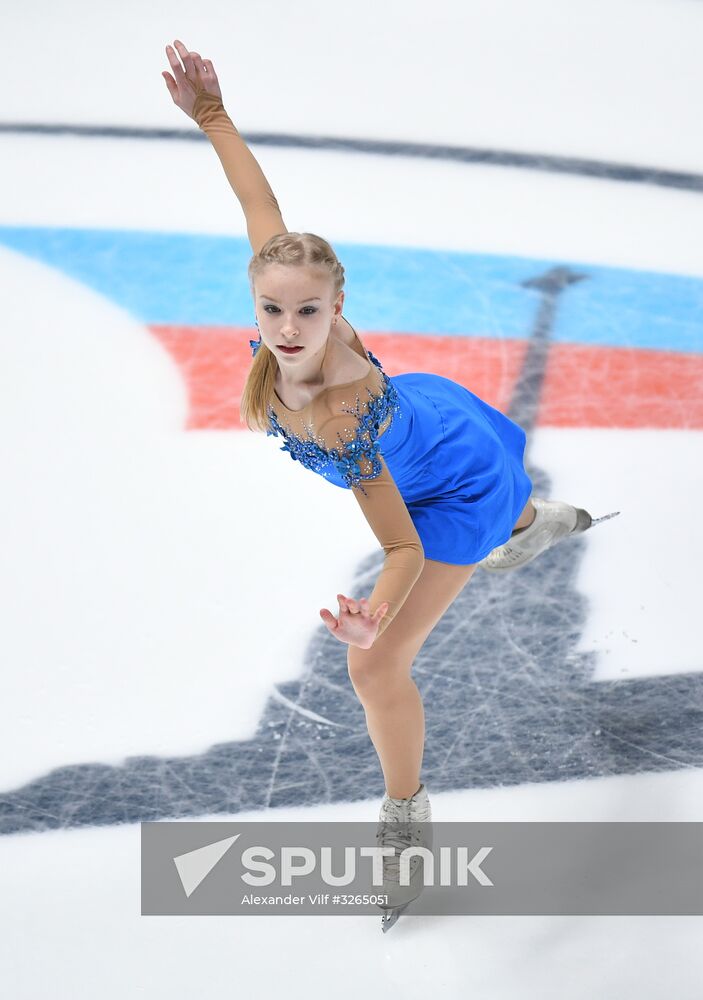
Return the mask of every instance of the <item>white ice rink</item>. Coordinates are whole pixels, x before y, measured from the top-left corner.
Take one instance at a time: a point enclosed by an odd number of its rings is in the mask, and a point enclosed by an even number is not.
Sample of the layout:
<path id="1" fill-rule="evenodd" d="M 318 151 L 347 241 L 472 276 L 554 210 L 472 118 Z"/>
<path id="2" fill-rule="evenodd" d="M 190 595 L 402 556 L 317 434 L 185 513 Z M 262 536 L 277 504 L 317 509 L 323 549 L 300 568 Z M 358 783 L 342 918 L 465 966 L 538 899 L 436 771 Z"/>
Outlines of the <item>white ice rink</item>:
<path id="1" fill-rule="evenodd" d="M 80 135 L 7 128 L 18 124 L 187 129 L 164 84 L 165 45 L 179 38 L 215 63 L 227 110 L 240 131 L 413 142 L 568 157 L 699 175 L 699 190 L 503 165 L 252 143 L 291 230 L 318 232 L 333 243 L 529 258 L 703 279 L 703 136 L 700 126 L 702 4 L 691 0 L 532 0 L 359 3 L 343 7 L 308 0 L 252 4 L 104 3 L 30 1 L 4 10 L 2 73 L 6 98 L 0 132 L 1 461 L 0 822 L 11 822 L 0 842 L 0 990 L 14 1000 L 149 997 L 441 997 L 502 1000 L 699 998 L 703 976 L 700 916 L 406 917 L 384 936 L 377 917 L 150 917 L 140 915 L 140 823 L 100 807 L 101 786 L 78 785 L 79 765 L 103 764 L 114 776 L 130 757 L 187 758 L 227 743 L 253 741 L 269 699 L 304 675 L 310 643 L 337 592 L 351 593 L 361 565 L 378 547 L 351 499 L 280 455 L 269 439 L 237 430 L 185 430 L 190 399 L 179 370 L 125 294 L 113 297 L 82 281 L 71 261 L 22 251 L 10 229 L 122 231 L 175 236 L 246 236 L 245 221 L 209 144 L 169 138 Z M 684 416 L 672 427 L 535 427 L 530 460 L 549 477 L 550 495 L 621 516 L 583 537 L 570 583 L 584 605 L 578 640 L 566 657 L 587 664 L 593 686 L 699 675 L 703 668 L 699 618 L 701 431 Z M 682 728 L 680 746 L 645 763 L 557 780 L 449 780 L 431 794 L 434 820 L 703 821 L 703 741 Z M 272 793 L 266 809 L 192 812 L 193 789 L 184 780 L 176 815 L 190 820 L 376 820 L 379 795 L 295 801 Z M 42 780 L 61 813 L 33 822 Z M 686 349 L 699 362 L 702 343 L 700 313 Z M 347 282 L 344 314 L 355 323 L 354 273 Z M 589 318 L 618 337 L 622 315 Z M 447 620 L 448 649 L 466 640 L 459 623 Z M 212 323 L 206 298 L 184 323 Z M 96 823 L 73 820 L 95 795 Z M 285 530 L 280 515 L 294 504 L 296 531 Z M 477 333 L 501 338 L 499 317 Z M 473 580 L 463 599 L 481 603 Z"/>

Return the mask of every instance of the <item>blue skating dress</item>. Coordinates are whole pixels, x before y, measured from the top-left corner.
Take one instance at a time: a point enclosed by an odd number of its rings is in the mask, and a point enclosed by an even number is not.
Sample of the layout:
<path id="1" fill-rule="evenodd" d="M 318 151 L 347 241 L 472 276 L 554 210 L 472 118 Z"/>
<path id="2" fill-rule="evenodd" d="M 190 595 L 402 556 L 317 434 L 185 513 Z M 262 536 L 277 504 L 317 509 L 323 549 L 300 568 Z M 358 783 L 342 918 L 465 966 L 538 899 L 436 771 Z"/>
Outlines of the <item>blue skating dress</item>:
<path id="1" fill-rule="evenodd" d="M 522 428 L 460 384 L 433 373 L 408 373 L 390 377 L 384 372 L 380 361 L 364 347 L 355 330 L 354 350 L 370 363 L 370 376 L 325 390 L 301 411 L 288 410 L 275 392 L 268 412 L 272 429 L 266 433 L 286 439 L 282 447 L 292 458 L 341 488 L 370 485 L 380 472 L 382 459 L 402 498 L 422 544 L 424 558 L 454 564 L 478 563 L 495 547 L 507 541 L 530 496 L 533 485 L 523 466 L 526 435 Z M 333 441 L 328 431 L 331 427 L 338 432 Z"/>

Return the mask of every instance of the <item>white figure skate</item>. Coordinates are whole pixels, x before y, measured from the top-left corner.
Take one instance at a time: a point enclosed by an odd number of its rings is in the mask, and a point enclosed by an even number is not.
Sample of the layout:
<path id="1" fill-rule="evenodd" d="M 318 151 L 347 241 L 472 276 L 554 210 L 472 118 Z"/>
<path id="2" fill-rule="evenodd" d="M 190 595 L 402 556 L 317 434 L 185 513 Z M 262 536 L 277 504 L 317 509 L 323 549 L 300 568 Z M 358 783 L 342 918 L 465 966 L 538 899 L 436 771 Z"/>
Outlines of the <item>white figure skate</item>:
<path id="1" fill-rule="evenodd" d="M 531 497 L 535 510 L 535 518 L 528 527 L 514 531 L 508 541 L 492 550 L 478 565 L 488 571 L 497 572 L 515 569 L 526 564 L 566 536 L 582 533 L 598 523 L 618 515 L 621 512 L 614 512 L 595 519 L 585 510 L 561 501 L 550 501 L 535 497 Z"/>
<path id="2" fill-rule="evenodd" d="M 419 856 L 410 858 L 408 886 L 400 884 L 400 853 L 411 845 L 432 848 L 431 808 L 425 785 L 421 784 L 419 790 L 409 798 L 393 798 L 385 795 L 381 807 L 376 838 L 378 846 L 395 848 L 395 855 L 383 858 L 383 887 L 377 891 L 387 896 L 388 902 L 381 907 L 384 911 L 382 918 L 382 929 L 384 933 L 390 929 L 412 900 L 419 895 L 423 887 L 423 858 Z"/>

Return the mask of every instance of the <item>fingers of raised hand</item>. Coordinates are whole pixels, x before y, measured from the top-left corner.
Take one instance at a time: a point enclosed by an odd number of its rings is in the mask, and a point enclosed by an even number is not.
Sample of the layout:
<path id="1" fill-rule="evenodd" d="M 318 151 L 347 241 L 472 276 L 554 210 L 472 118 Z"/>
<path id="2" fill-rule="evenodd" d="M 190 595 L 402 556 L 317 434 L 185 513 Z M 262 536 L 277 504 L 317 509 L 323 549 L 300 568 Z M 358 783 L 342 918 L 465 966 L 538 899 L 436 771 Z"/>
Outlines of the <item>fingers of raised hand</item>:
<path id="1" fill-rule="evenodd" d="M 175 40 L 174 44 L 178 53 L 182 60 L 185 67 L 185 75 L 194 75 L 199 73 L 201 75 L 215 76 L 215 71 L 211 60 L 203 60 L 198 52 L 190 51 L 179 40 Z M 183 74 L 183 70 L 174 50 L 171 46 L 167 46 L 167 52 L 169 60 L 175 72 Z"/>
<path id="2" fill-rule="evenodd" d="M 182 79 L 185 74 L 183 68 L 176 52 L 172 46 L 168 45 L 166 47 L 166 53 L 171 67 L 177 80 Z"/>
<path id="3" fill-rule="evenodd" d="M 174 44 L 175 48 L 185 67 L 185 75 L 192 74 L 194 73 L 193 57 L 194 54 L 188 50 L 184 44 L 178 40 L 174 40 Z M 181 64 L 176 60 L 179 69 Z"/>

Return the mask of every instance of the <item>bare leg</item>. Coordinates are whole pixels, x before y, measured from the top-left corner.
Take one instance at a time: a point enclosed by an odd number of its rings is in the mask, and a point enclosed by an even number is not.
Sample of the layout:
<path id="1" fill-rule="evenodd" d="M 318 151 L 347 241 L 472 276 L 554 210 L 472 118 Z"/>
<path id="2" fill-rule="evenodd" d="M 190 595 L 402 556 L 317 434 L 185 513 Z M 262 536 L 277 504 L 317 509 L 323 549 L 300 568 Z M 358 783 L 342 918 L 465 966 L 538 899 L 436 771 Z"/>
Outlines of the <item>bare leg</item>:
<path id="1" fill-rule="evenodd" d="M 385 697 L 370 698 L 364 706 L 368 731 L 380 760 L 388 795 L 397 798 L 405 798 L 413 795 L 419 788 L 425 735 L 424 722 L 424 710 L 420 694 L 414 681 L 407 676 L 395 684 L 392 692 L 387 692 Z"/>
<path id="2" fill-rule="evenodd" d="M 513 532 L 514 531 L 527 527 L 533 522 L 536 512 L 531 500 L 529 500 L 522 512 L 518 520 L 514 526 Z"/>
<path id="3" fill-rule="evenodd" d="M 418 791 L 425 736 L 424 711 L 419 690 L 410 675 L 415 656 L 438 621 L 472 576 L 477 564 L 457 565 L 426 559 L 423 570 L 402 607 L 389 627 L 370 649 L 364 650 L 352 646 L 348 647 L 348 669 L 355 691 L 364 708 L 370 737 L 379 756 L 388 796 L 405 799 Z"/>

